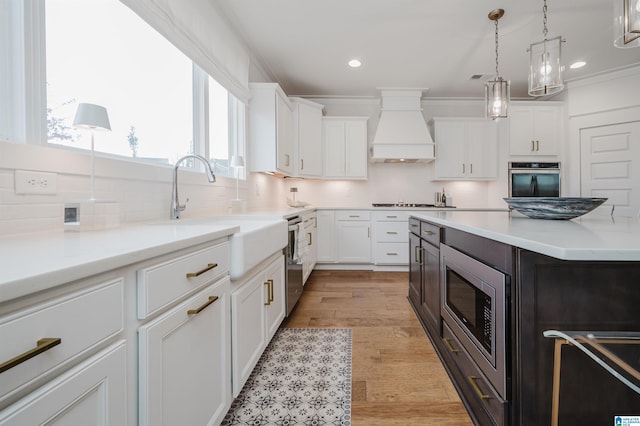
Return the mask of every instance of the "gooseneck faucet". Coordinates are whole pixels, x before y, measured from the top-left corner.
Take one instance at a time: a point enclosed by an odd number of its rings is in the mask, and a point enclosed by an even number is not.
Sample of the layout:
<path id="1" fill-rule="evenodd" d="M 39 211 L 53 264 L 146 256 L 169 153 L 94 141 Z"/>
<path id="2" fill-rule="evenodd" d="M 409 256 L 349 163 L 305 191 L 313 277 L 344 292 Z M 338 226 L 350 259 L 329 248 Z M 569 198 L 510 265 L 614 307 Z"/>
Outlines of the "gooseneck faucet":
<path id="1" fill-rule="evenodd" d="M 178 170 L 179 166 L 185 159 L 192 158 L 199 160 L 205 164 L 205 170 L 209 183 L 215 183 L 216 179 L 210 164 L 207 159 L 199 155 L 193 154 L 189 154 L 176 161 L 173 171 L 172 191 L 171 210 L 171 219 L 180 219 L 180 213 L 186 209 L 186 203 L 190 200 L 188 200 L 181 206 L 179 202 L 178 189 Z"/>

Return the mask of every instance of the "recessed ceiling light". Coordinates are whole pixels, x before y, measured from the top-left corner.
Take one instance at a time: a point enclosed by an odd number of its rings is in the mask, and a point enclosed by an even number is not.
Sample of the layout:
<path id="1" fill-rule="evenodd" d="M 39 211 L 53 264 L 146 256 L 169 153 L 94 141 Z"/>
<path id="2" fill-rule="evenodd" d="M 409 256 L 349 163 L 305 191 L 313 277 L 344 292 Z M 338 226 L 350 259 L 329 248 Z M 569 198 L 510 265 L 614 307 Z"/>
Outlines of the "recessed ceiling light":
<path id="1" fill-rule="evenodd" d="M 570 68 L 573 69 L 578 69 L 584 67 L 586 64 L 586 62 L 582 61 L 577 61 L 570 65 Z"/>
<path id="2" fill-rule="evenodd" d="M 353 68 L 358 68 L 362 66 L 362 62 L 358 59 L 355 59 L 355 58 L 348 61 L 348 65 Z"/>

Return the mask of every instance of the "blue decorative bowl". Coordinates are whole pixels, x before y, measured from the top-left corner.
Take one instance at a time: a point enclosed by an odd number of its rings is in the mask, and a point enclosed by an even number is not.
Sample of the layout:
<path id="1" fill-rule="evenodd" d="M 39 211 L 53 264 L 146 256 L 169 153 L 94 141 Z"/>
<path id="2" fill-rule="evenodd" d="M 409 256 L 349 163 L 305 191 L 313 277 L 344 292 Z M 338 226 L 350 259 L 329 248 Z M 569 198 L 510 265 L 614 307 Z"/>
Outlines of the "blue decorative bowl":
<path id="1" fill-rule="evenodd" d="M 568 197 L 514 197 L 512 198 L 503 198 L 510 207 L 531 218 L 538 219 L 572 219 L 583 215 L 593 210 L 605 202 L 608 198 Z"/>

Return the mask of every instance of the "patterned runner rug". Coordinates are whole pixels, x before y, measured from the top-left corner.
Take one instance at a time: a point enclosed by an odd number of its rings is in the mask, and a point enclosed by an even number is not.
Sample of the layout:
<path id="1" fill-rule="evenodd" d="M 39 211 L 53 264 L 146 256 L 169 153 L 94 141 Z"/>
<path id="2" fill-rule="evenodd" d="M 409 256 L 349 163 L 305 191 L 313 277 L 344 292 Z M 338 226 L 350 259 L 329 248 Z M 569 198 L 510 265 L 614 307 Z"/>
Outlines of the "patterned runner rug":
<path id="1" fill-rule="evenodd" d="M 351 395 L 352 333 L 351 329 L 292 329 L 282 328 L 276 334 L 266 349 L 244 387 L 223 420 L 222 425 L 315 425 L 351 425 Z"/>

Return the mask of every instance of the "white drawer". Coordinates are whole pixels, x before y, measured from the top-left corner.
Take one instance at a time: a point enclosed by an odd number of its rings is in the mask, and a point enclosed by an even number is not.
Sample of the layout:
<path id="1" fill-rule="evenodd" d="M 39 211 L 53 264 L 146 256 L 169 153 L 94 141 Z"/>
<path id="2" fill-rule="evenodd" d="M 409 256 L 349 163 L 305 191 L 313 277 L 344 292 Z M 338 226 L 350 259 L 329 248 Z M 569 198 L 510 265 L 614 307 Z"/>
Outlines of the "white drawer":
<path id="1" fill-rule="evenodd" d="M 409 261 L 408 255 L 409 249 L 408 243 L 377 243 L 375 246 L 375 254 L 376 264 L 389 265 L 408 265 Z"/>
<path id="2" fill-rule="evenodd" d="M 137 311 L 139 319 L 144 319 L 172 303 L 181 297 L 203 287 L 218 278 L 227 274 L 229 270 L 229 244 L 225 242 L 217 245 L 178 257 L 137 271 Z"/>
<path id="3" fill-rule="evenodd" d="M 364 210 L 358 210 L 356 211 L 336 211 L 335 216 L 336 220 L 341 221 L 367 221 L 371 220 L 371 212 Z"/>
<path id="4" fill-rule="evenodd" d="M 374 221 L 391 221 L 408 222 L 409 217 L 411 212 L 405 211 L 397 210 L 399 211 L 374 211 Z"/>
<path id="5" fill-rule="evenodd" d="M 408 222 L 375 222 L 375 242 L 408 242 Z"/>
<path id="6" fill-rule="evenodd" d="M 16 360 L 16 364 L 0 374 L 0 400 L 34 382 L 41 375 L 95 346 L 123 330 L 123 279 L 117 279 L 51 302 L 40 304 L 0 319 L 0 363 L 4 364 L 11 360 Z M 26 354 L 38 347 L 46 347 L 41 339 L 61 339 L 59 343 L 23 362 L 17 363 L 17 359 L 26 359 Z"/>

